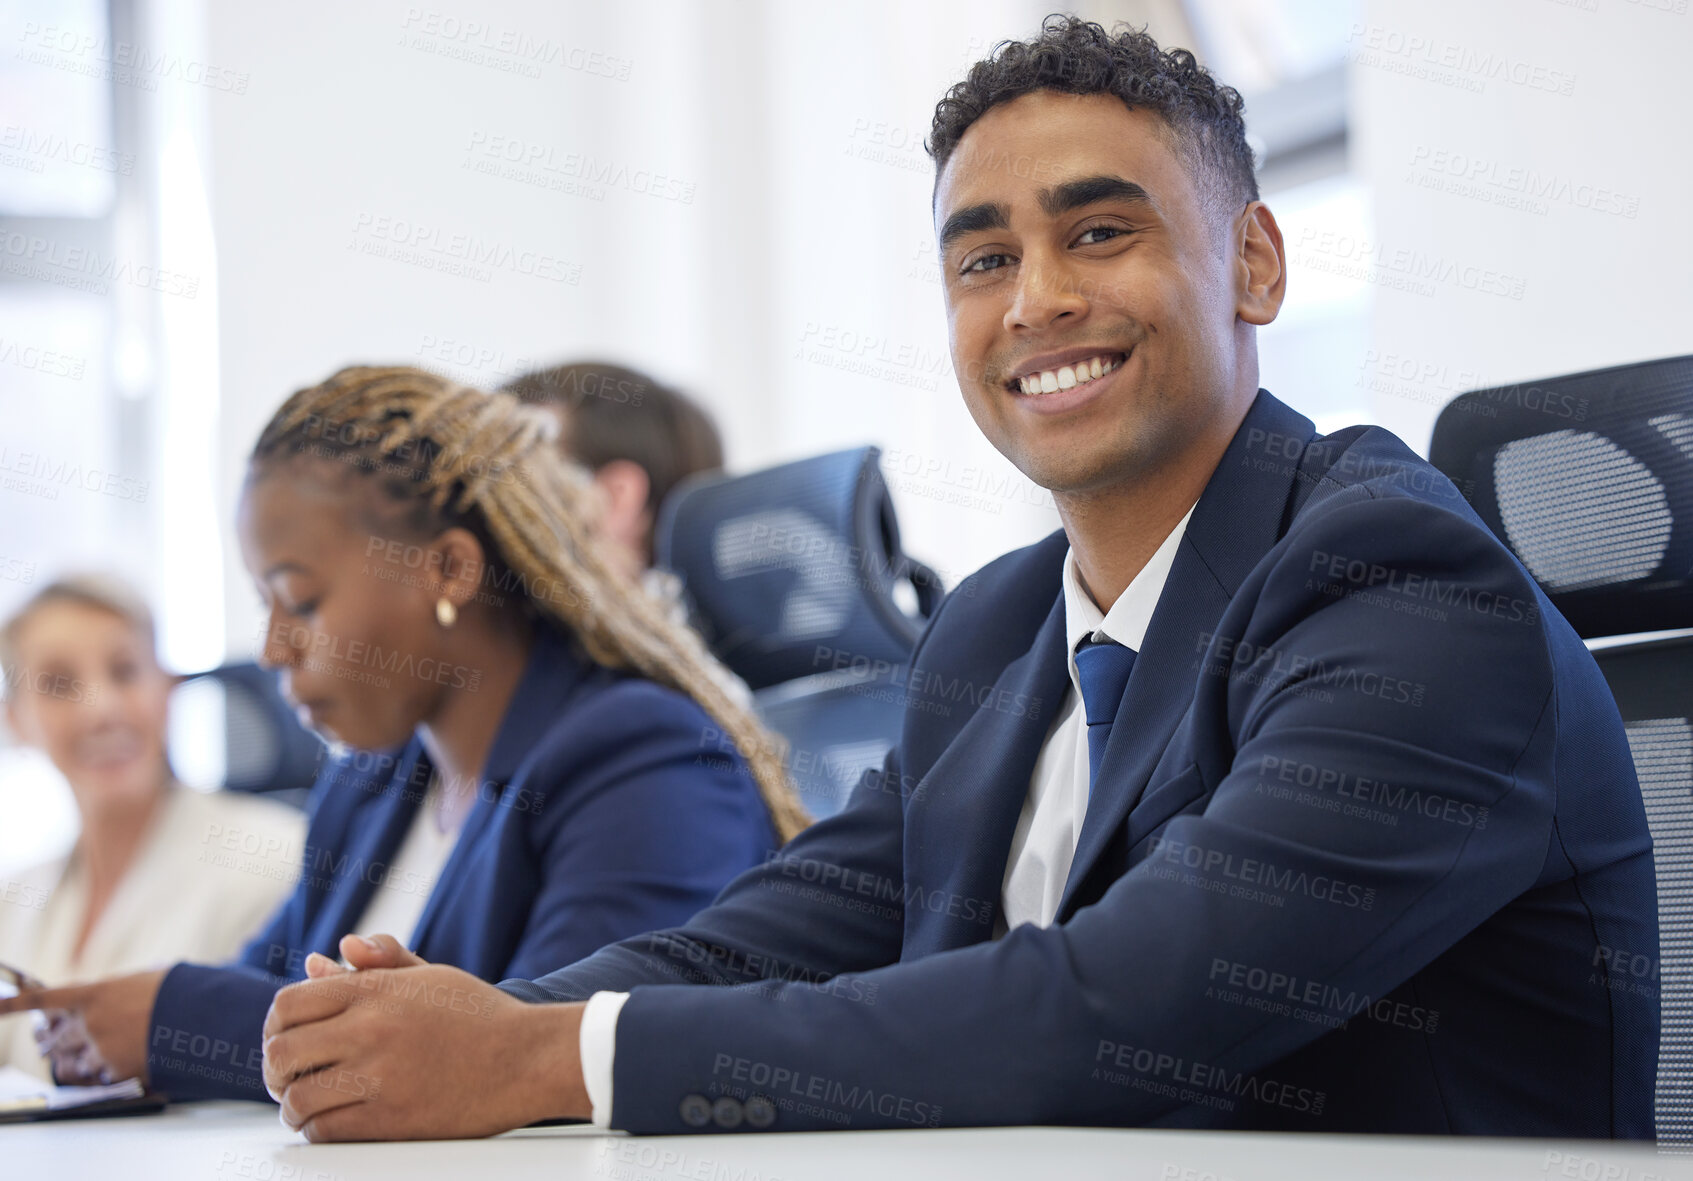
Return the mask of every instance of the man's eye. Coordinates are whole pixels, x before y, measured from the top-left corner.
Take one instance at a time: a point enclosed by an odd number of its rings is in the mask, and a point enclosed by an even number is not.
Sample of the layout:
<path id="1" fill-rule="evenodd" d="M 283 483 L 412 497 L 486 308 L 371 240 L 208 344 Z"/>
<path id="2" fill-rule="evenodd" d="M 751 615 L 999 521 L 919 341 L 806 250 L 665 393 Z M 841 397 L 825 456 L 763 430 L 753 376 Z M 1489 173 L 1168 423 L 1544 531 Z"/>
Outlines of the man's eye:
<path id="1" fill-rule="evenodd" d="M 1004 254 L 991 254 L 980 257 L 963 268 L 964 273 L 989 271 L 1010 264 L 1011 256 Z"/>
<path id="2" fill-rule="evenodd" d="M 318 599 L 291 606 L 284 605 L 284 610 L 289 614 L 301 617 L 308 616 L 315 613 L 319 605 Z"/>
<path id="3" fill-rule="evenodd" d="M 1076 241 L 1078 245 L 1099 244 L 1121 235 L 1126 231 L 1114 226 L 1101 225 L 1088 228 L 1081 233 Z"/>

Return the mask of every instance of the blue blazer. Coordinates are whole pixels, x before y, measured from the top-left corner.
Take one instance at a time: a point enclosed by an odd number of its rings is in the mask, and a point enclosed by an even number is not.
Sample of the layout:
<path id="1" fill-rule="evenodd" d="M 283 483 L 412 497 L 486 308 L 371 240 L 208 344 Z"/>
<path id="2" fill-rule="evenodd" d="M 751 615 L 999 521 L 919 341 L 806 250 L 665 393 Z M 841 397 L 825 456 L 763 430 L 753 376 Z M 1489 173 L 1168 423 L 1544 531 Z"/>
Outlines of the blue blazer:
<path id="1" fill-rule="evenodd" d="M 682 928 L 625 942 L 537 981 L 501 985 L 527 1000 L 572 999 L 635 985 L 618 1023 L 613 1126 L 638 1132 L 1056 1124 L 1642 1138 L 1652 1136 L 1657 994 L 1612 965 L 1658 960 L 1652 848 L 1623 726 L 1604 681 L 1579 639 L 1450 483 L 1386 431 L 1361 426 L 1318 438 L 1310 421 L 1261 391 L 1194 510 L 1114 722 L 1055 924 L 992 938 L 1009 848 L 1039 750 L 1068 686 L 1060 577 L 1067 540 L 1060 534 L 989 564 L 946 599 L 914 653 L 903 732 L 883 770 L 862 780 L 845 810 L 802 834 Z M 679 964 L 695 979 L 739 988 L 674 985 Z"/>
<path id="2" fill-rule="evenodd" d="M 479 793 L 420 917 L 414 949 L 429 961 L 453 964 L 486 979 L 539 974 L 640 931 L 685 921 L 737 873 L 763 860 L 777 842 L 756 782 L 702 708 L 679 692 L 591 663 L 561 634 L 543 627 L 487 757 Z M 313 950 L 336 958 L 338 939 L 353 930 L 414 818 L 431 775 L 430 759 L 416 738 L 394 755 L 353 754 L 327 769 L 317 785 L 298 888 L 232 965 L 176 965 L 165 978 L 152 1012 L 148 1064 L 153 1086 L 177 1098 L 263 1097 L 261 1028 L 275 991 L 304 975 L 304 957 Z"/>

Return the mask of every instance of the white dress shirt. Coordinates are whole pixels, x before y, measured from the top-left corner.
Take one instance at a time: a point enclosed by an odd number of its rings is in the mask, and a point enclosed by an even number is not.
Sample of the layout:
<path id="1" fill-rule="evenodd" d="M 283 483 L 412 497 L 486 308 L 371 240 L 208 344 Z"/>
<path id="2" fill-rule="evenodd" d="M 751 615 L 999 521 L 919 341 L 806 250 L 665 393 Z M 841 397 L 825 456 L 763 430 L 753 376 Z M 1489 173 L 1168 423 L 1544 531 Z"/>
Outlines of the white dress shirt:
<path id="1" fill-rule="evenodd" d="M 439 878 L 458 841 L 468 811 L 460 812 L 456 826 L 443 832 L 437 820 L 441 791 L 439 775 L 434 776 L 402 840 L 358 921 L 350 927 L 352 933 L 364 935 L 383 933 L 390 934 L 409 950 L 416 950 L 417 924 Z"/>
<path id="2" fill-rule="evenodd" d="M 140 847 L 79 952 L 74 945 L 87 911 L 88 881 L 77 851 L 19 873 L 0 876 L 0 959 L 52 985 L 64 985 L 163 966 L 180 960 L 219 962 L 234 957 L 291 892 L 299 876 L 306 825 L 304 814 L 274 801 L 234 792 L 205 793 L 178 785 L 170 788 Z M 0 1061 L 47 1079 L 47 1065 L 35 1048 L 30 1015 L 0 1016 Z"/>
<path id="3" fill-rule="evenodd" d="M 1083 639 L 1112 640 L 1138 652 L 1193 510 L 1192 506 L 1106 613 L 1101 611 L 1080 584 L 1073 549 L 1065 554 L 1062 577 L 1070 686 L 1059 705 L 1057 717 L 1041 748 L 1012 841 L 1002 886 L 1001 915 L 995 929 L 996 938 L 1020 923 L 1052 924 L 1067 880 L 1090 797 L 1090 772 L 1087 731 L 1074 652 Z M 595 1126 L 610 1128 L 616 1022 L 628 993 L 600 992 L 592 995 L 585 1008 L 579 1034 L 579 1054 Z"/>

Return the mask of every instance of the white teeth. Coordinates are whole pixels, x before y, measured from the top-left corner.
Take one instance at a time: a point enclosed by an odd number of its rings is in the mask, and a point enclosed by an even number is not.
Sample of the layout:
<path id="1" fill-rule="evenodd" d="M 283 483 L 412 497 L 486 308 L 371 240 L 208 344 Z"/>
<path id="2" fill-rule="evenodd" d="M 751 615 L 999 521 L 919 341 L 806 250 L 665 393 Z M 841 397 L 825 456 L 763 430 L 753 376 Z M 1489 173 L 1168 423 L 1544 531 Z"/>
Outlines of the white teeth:
<path id="1" fill-rule="evenodd" d="M 1116 366 L 1116 362 L 1099 355 L 1074 365 L 1027 375 L 1017 379 L 1020 390 L 1027 395 L 1036 395 L 1070 389 L 1111 372 Z"/>

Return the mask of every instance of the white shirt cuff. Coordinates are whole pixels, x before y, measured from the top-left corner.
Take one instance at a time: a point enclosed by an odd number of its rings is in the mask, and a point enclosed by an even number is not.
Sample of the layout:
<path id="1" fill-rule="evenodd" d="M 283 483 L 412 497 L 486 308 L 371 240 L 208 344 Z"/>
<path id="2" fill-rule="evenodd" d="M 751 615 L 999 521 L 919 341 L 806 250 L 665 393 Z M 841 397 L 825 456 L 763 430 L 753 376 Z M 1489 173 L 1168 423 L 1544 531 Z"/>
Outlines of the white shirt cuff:
<path id="1" fill-rule="evenodd" d="M 592 995 L 585 1005 L 579 1032 L 579 1056 L 586 1089 L 591 1103 L 592 1121 L 597 1128 L 609 1129 L 613 1102 L 613 1074 L 616 1026 L 619 1013 L 629 997 L 629 993 L 600 991 Z"/>

